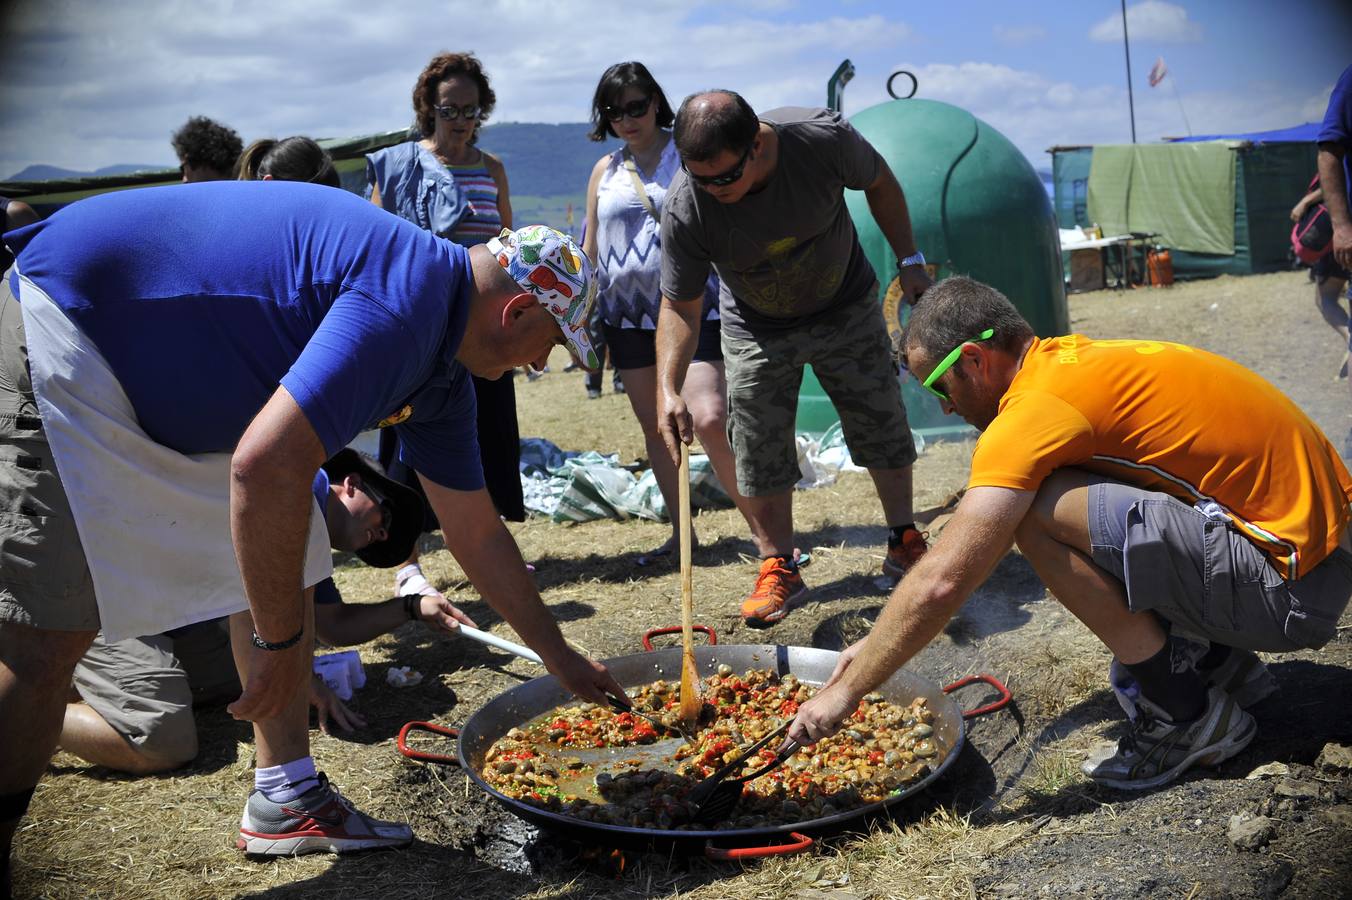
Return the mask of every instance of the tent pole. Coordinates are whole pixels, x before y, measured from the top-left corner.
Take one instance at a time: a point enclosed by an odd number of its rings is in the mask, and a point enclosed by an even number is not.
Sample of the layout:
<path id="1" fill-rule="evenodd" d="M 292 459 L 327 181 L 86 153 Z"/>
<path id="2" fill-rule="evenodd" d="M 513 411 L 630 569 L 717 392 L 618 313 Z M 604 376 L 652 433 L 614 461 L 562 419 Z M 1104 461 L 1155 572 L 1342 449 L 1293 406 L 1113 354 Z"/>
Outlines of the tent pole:
<path id="1" fill-rule="evenodd" d="M 1136 129 L 1134 115 L 1134 100 L 1131 75 L 1130 57 L 1125 0 L 1121 0 L 1121 6 L 1123 25 L 1127 80 L 1132 140 L 1133 145 L 1137 142 Z"/>

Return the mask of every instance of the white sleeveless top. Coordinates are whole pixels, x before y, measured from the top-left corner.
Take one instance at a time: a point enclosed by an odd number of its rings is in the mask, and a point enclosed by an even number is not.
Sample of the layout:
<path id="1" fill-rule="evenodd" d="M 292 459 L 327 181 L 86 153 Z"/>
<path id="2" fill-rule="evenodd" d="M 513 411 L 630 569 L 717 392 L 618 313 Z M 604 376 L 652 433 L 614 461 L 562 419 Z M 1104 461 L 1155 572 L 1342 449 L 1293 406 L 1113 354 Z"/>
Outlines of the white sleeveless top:
<path id="1" fill-rule="evenodd" d="M 655 329 L 661 300 L 660 280 L 661 268 L 660 225 L 649 213 L 635 189 L 632 177 L 624 165 L 624 152 L 622 148 L 612 153 L 597 188 L 597 211 L 598 285 L 597 314 L 610 327 Z M 668 140 L 654 172 L 637 171 L 648 197 L 659 216 L 669 184 L 680 168 L 680 160 L 673 140 Z M 706 291 L 703 319 L 718 319 L 718 280 L 711 275 Z"/>

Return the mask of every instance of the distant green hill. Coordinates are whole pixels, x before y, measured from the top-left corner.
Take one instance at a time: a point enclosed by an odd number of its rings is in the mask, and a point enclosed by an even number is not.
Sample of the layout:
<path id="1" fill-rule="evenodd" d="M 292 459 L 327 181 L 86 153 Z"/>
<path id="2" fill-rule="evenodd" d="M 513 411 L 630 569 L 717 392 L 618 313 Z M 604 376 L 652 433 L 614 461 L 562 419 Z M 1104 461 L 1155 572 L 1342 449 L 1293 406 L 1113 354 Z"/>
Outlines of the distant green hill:
<path id="1" fill-rule="evenodd" d="M 498 156 L 504 162 L 513 196 L 542 198 L 584 194 L 591 169 L 600 156 L 619 147 L 621 143 L 613 138 L 599 144 L 586 138 L 591 125 L 584 123 L 551 124 L 531 123 L 504 123 L 484 126 L 478 145 Z M 579 228 L 582 211 L 578 210 Z"/>
<path id="2" fill-rule="evenodd" d="M 97 176 L 117 175 L 171 168 L 172 164 L 162 163 L 160 164 L 118 164 L 105 167 L 92 171 L 80 171 L 42 164 L 31 165 L 9 177 L 7 181 L 28 181 L 57 180 Z"/>
<path id="3" fill-rule="evenodd" d="M 585 212 L 585 190 L 592 167 L 600 156 L 619 147 L 621 142 L 613 138 L 600 143 L 588 140 L 589 124 L 502 123 L 485 126 L 478 145 L 502 158 L 509 180 L 516 224 L 544 223 L 580 235 Z M 94 172 L 82 172 L 45 165 L 30 166 L 13 176 L 12 181 L 35 181 L 121 174 L 149 169 L 166 169 L 170 167 L 121 164 L 104 167 Z M 568 221 L 570 204 L 573 212 L 571 227 Z M 358 184 L 362 175 L 356 174 Z"/>

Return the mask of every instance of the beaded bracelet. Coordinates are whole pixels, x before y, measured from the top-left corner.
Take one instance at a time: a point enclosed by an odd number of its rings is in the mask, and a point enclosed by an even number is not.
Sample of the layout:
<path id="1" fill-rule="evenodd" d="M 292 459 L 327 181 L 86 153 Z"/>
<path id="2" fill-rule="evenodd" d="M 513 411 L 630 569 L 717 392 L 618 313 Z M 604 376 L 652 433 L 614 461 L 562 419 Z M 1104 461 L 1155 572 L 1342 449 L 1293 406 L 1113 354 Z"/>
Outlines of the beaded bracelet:
<path id="1" fill-rule="evenodd" d="M 258 635 L 256 631 L 252 632 L 252 642 L 254 646 L 260 649 L 268 651 L 279 651 L 288 649 L 296 645 L 300 640 L 304 633 L 304 625 L 302 624 L 301 628 L 295 635 L 288 639 L 280 642 L 271 642 L 267 641 Z"/>

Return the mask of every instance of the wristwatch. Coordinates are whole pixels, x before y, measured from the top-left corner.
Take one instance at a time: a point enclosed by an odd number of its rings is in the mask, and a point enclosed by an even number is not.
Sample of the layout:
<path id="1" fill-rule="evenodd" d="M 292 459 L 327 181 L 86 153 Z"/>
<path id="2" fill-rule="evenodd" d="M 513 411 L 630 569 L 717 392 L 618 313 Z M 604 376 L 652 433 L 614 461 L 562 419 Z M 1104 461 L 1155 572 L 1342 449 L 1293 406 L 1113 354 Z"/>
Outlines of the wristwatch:
<path id="1" fill-rule="evenodd" d="M 899 269 L 914 265 L 924 266 L 926 261 L 923 253 L 917 250 L 915 253 L 898 261 L 898 267 Z"/>

